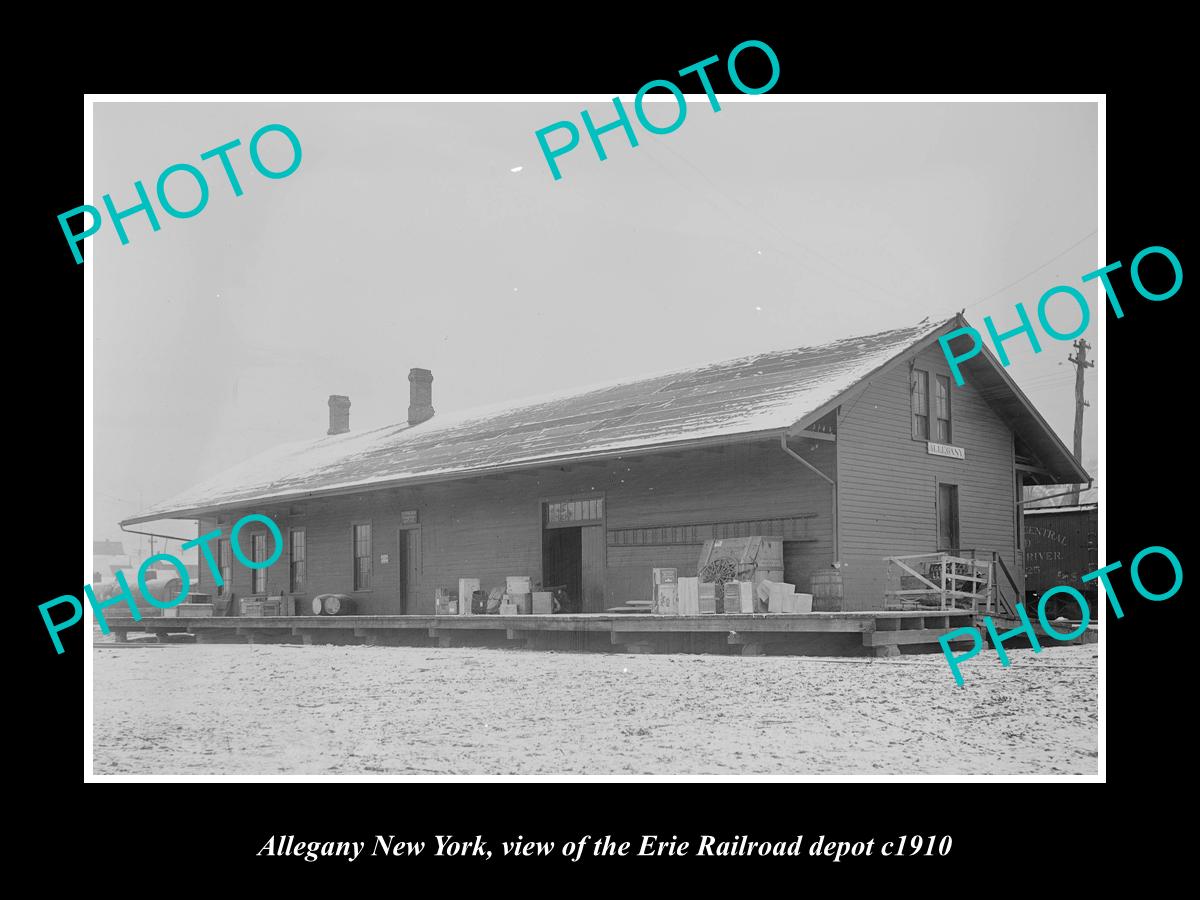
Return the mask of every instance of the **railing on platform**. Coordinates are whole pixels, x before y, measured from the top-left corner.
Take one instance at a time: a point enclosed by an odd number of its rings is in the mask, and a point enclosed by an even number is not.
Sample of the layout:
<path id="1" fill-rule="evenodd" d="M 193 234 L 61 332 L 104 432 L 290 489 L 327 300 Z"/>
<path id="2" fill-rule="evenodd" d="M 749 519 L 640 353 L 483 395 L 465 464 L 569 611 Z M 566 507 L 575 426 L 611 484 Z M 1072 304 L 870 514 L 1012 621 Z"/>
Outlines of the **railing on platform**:
<path id="1" fill-rule="evenodd" d="M 929 609 L 966 609 L 991 612 L 995 601 L 994 559 L 976 559 L 974 550 L 960 552 L 971 556 L 940 552 L 885 557 L 887 576 L 884 600 L 884 609 L 912 610 Z"/>

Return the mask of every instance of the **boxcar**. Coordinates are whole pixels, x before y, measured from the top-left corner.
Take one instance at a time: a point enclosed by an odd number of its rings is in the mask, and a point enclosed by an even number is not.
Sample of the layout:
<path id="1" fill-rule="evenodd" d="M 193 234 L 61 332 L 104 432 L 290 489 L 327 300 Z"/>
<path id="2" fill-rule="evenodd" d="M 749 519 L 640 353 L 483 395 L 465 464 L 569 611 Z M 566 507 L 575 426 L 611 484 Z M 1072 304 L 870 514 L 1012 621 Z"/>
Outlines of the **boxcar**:
<path id="1" fill-rule="evenodd" d="M 1068 585 L 1076 588 L 1087 598 L 1094 622 L 1096 613 L 1097 581 L 1082 583 L 1082 576 L 1097 569 L 1097 530 L 1098 518 L 1097 503 L 1076 506 L 1026 509 L 1024 513 L 1024 539 L 1027 611 L 1032 615 L 1042 594 L 1055 586 Z M 1052 619 L 1061 614 L 1069 619 L 1078 619 L 1080 615 L 1077 603 L 1069 597 L 1056 596 L 1047 603 L 1047 617 Z"/>

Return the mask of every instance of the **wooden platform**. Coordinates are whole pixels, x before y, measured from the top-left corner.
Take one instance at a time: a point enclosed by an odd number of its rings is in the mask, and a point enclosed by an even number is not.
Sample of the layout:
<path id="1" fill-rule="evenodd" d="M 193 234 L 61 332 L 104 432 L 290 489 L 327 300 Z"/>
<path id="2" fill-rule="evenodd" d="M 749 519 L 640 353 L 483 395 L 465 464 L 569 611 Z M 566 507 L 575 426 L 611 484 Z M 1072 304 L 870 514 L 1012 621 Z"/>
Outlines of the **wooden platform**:
<path id="1" fill-rule="evenodd" d="M 1031 624 L 1042 647 L 1077 644 L 1097 644 L 1099 639 L 1099 626 L 1093 622 L 1080 635 L 1069 640 L 1062 640 L 1061 636 L 1075 631 L 1080 624 L 1080 620 L 1054 621 L 1050 623 L 1059 636 L 1048 634 L 1036 617 L 1031 617 Z M 1007 631 L 1021 627 L 1022 623 L 1018 618 L 996 614 L 992 616 L 994 626 L 999 634 L 1003 635 Z M 1022 635 L 1010 644 L 1006 640 L 1006 646 L 1028 646 L 1028 640 Z M 986 644 L 990 646 L 991 640 L 985 628 L 980 628 Z M 982 627 L 982 616 L 979 623 Z"/>
<path id="2" fill-rule="evenodd" d="M 619 650 L 625 652 L 739 652 L 743 655 L 759 655 L 765 652 L 838 652 L 838 648 L 881 656 L 899 656 L 901 647 L 938 649 L 938 638 L 958 628 L 979 628 L 981 623 L 971 611 L 931 611 L 821 612 L 802 614 L 715 614 L 696 616 L 664 616 L 631 613 L 495 616 L 329 616 L 182 618 L 153 618 L 136 622 L 129 617 L 108 617 L 107 622 L 118 643 L 125 642 L 130 632 L 154 633 L 162 643 L 188 639 L 181 635 L 193 635 L 196 642 L 392 644 L 452 646 L 460 644 L 502 644 L 516 640 L 533 649 Z"/>

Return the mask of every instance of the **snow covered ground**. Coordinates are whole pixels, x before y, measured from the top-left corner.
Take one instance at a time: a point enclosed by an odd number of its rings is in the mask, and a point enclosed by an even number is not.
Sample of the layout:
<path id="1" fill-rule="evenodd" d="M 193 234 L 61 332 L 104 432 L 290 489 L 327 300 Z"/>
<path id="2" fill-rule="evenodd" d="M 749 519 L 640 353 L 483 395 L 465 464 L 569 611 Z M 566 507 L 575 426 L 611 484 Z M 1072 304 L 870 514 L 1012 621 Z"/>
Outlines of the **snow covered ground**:
<path id="1" fill-rule="evenodd" d="M 894 659 L 565 653 L 509 649 L 340 646 L 135 644 L 94 649 L 94 753 L 96 773 L 183 774 L 720 774 L 1095 774 L 1097 770 L 1097 645 L 1010 651 L 1013 665 L 1004 670 L 990 651 L 964 664 L 965 688 L 957 688 L 941 654 Z"/>

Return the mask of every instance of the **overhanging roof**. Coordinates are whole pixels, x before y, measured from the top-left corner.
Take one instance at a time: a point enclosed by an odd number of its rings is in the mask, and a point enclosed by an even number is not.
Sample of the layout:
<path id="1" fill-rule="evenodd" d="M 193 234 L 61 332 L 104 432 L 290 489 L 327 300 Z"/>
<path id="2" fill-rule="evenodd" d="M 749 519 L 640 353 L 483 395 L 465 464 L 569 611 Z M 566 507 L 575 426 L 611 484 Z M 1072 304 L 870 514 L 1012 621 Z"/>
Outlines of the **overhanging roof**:
<path id="1" fill-rule="evenodd" d="M 959 363 L 964 383 L 972 386 L 1014 432 L 1018 456 L 1028 456 L 1034 464 L 1025 473 L 1025 484 L 1088 484 L 1093 478 L 1078 461 L 992 353 L 981 336 L 982 352 Z M 970 326 L 960 314 L 936 327 L 933 331 L 838 395 L 805 415 L 791 428 L 792 432 L 805 428 L 860 391 L 872 378 L 906 362 L 931 347 L 940 348 L 939 337 Z M 963 334 L 950 339 L 950 349 L 956 357 L 964 356 L 972 346 L 970 336 Z"/>
<path id="2" fill-rule="evenodd" d="M 666 450 L 784 433 L 798 423 L 814 421 L 869 377 L 927 347 L 963 320 L 957 318 L 939 324 L 927 323 L 838 341 L 821 346 L 764 353 L 696 368 L 510 405 L 441 416 L 412 428 L 405 422 L 358 434 L 328 436 L 273 448 L 125 521 L 123 525 L 169 518 L 189 518 L 251 502 L 274 502 L 383 486 L 450 480 L 490 472 L 592 458 L 624 452 Z M 978 380 L 998 412 L 1023 432 L 1048 472 L 1071 474 L 1067 481 L 1088 480 L 1065 448 L 1003 371 L 985 362 L 982 354 L 963 366 L 967 379 Z M 1000 396 L 1010 390 L 1017 398 Z"/>

